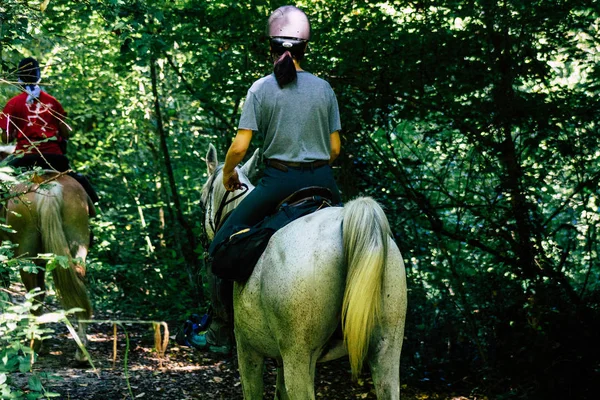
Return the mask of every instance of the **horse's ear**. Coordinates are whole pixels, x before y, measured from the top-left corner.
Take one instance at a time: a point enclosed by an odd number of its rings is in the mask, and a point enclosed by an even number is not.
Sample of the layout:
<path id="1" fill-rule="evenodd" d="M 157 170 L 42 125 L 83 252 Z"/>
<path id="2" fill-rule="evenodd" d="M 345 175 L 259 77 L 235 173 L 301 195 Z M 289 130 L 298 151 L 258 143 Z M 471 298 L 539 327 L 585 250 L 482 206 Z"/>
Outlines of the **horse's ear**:
<path id="1" fill-rule="evenodd" d="M 209 176 L 213 174 L 218 164 L 217 153 L 217 151 L 213 144 L 209 144 L 209 148 L 207 153 L 206 158 L 207 169 Z"/>
<path id="2" fill-rule="evenodd" d="M 251 180 L 257 172 L 258 171 L 259 153 L 259 149 L 256 149 L 254 153 L 250 159 L 243 165 L 241 169 L 242 173 L 246 176 Z"/>

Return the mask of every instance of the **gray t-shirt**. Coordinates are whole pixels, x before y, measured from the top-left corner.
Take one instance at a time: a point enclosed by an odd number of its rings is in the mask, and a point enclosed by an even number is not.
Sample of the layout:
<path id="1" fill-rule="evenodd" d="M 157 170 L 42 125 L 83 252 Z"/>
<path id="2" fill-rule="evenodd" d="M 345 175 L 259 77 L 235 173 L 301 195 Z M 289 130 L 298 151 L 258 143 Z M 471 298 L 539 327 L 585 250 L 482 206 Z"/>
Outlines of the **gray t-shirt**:
<path id="1" fill-rule="evenodd" d="M 329 160 L 331 147 L 330 134 L 341 129 L 339 111 L 336 97 L 329 83 L 305 71 L 298 71 L 297 79 L 283 88 L 279 87 L 273 74 L 262 78 L 255 82 L 249 90 L 244 104 L 238 128 L 251 130 L 264 135 L 263 155 L 264 159 L 275 159 L 291 162 L 309 162 L 317 160 Z"/>

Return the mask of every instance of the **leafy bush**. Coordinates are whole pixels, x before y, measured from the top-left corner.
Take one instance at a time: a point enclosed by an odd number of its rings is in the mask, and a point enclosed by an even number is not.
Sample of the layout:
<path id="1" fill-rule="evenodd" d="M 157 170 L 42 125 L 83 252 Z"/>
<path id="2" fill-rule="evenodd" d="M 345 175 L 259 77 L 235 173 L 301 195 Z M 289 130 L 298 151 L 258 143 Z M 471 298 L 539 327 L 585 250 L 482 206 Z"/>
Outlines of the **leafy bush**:
<path id="1" fill-rule="evenodd" d="M 25 295 L 25 302 L 20 304 L 13 304 L 6 292 L 0 292 L 0 393 L 2 398 L 17 399 L 32 399 L 54 397 L 58 394 L 47 392 L 44 388 L 41 375 L 31 372 L 31 368 L 37 357 L 36 353 L 29 345 L 35 340 L 42 340 L 48 337 L 54 331 L 41 324 L 51 319 L 58 320 L 66 317 L 64 313 L 60 313 L 51 318 L 40 319 L 31 314 L 42 305 L 35 298 L 41 294 L 40 290 L 35 290 Z M 15 386 L 11 376 L 16 373 L 28 374 L 28 390 L 25 392 Z"/>

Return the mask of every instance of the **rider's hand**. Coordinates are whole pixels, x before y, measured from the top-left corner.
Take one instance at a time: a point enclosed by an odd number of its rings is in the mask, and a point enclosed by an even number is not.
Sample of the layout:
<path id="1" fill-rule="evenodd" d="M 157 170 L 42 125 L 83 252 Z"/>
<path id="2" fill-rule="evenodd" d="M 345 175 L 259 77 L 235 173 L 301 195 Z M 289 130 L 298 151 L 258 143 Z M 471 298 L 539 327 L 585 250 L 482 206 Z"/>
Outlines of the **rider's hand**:
<path id="1" fill-rule="evenodd" d="M 241 188 L 241 185 L 237 171 L 235 169 L 230 173 L 223 172 L 223 183 L 227 191 L 234 191 Z"/>

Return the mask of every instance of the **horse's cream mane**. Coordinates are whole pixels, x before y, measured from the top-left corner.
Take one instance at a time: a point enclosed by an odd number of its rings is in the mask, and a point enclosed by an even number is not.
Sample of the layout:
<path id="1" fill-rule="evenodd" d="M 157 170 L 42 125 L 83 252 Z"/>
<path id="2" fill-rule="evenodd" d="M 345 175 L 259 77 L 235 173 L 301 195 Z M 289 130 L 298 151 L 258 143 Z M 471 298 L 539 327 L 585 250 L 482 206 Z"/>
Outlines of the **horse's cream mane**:
<path id="1" fill-rule="evenodd" d="M 0 145 L 0 160 L 2 160 L 11 154 L 14 153 L 16 146 L 14 145 Z"/>
<path id="2" fill-rule="evenodd" d="M 214 225 L 214 222 L 215 215 L 226 192 L 225 188 L 222 182 L 222 172 L 224 163 L 220 163 L 204 185 L 201 191 L 201 203 L 204 208 L 210 211 L 211 216 L 208 216 Z M 241 168 L 237 167 L 236 169 L 241 183 L 247 185 L 248 189 L 246 195 L 255 187 L 244 173 Z M 238 206 L 245 197 L 244 195 L 225 206 L 222 213 L 222 216 L 226 215 L 232 210 Z M 241 192 L 237 190 L 231 195 L 231 198 Z"/>

